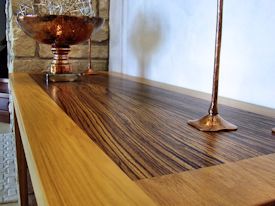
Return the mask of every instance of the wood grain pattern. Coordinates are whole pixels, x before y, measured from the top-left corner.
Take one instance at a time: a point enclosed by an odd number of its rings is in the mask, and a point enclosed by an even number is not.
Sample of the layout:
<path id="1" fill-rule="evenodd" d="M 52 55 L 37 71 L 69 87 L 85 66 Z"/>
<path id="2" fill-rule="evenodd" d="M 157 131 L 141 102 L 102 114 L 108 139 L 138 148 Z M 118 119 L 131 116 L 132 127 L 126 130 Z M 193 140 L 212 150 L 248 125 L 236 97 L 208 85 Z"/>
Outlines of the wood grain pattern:
<path id="1" fill-rule="evenodd" d="M 11 82 L 12 94 L 14 98 L 14 104 L 23 146 L 38 205 L 51 205 L 55 206 L 68 205 L 81 205 L 85 206 L 92 205 L 155 205 L 143 191 L 122 172 L 104 153 L 48 96 L 27 74 L 11 74 Z"/>
<path id="2" fill-rule="evenodd" d="M 204 92 L 199 91 L 181 87 L 161 82 L 151 80 L 140 77 L 131 76 L 129 75 L 116 72 L 108 71 L 108 74 L 114 76 L 132 81 L 155 87 L 182 94 L 201 99 L 205 100 L 209 102 L 211 98 L 211 94 Z M 275 109 L 270 108 L 254 104 L 233 99 L 221 96 L 219 96 L 219 103 L 224 105 L 242 110 L 262 115 L 269 117 L 275 118 Z"/>
<path id="3" fill-rule="evenodd" d="M 149 179 L 140 180 L 136 183 L 159 205 L 166 206 L 180 206 L 184 205 L 193 206 L 221 206 L 246 206 L 251 205 L 266 206 L 275 204 L 275 154 L 268 155 L 240 161 L 235 163 L 229 163 L 222 165 L 205 168 L 202 169 L 175 174 Z"/>
<path id="4" fill-rule="evenodd" d="M 78 82 L 70 83 L 58 83 L 45 85 L 41 75 L 31 75 L 49 95 L 73 120 L 76 124 L 84 130 L 95 143 L 101 147 L 106 154 L 133 180 L 153 177 L 211 166 L 272 153 L 275 152 L 275 139 L 269 129 L 274 125 L 275 119 L 221 105 L 220 111 L 225 119 L 239 126 L 239 130 L 235 132 L 206 133 L 200 132 L 186 124 L 187 120 L 203 116 L 209 107 L 209 102 L 200 99 L 131 81 L 105 74 L 100 74 L 93 76 L 85 77 Z"/>

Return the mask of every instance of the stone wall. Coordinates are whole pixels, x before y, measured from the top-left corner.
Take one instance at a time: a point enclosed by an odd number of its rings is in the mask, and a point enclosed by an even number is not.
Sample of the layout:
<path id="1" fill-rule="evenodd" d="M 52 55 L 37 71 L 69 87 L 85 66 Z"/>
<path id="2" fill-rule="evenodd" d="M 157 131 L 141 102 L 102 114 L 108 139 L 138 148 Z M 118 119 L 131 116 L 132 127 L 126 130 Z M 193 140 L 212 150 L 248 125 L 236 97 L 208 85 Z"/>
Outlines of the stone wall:
<path id="1" fill-rule="evenodd" d="M 38 43 L 26 35 L 24 33 L 16 24 L 16 13 L 19 6 L 18 4 L 23 0 L 6 0 L 7 28 L 8 57 L 8 67 L 10 73 L 14 71 L 17 72 L 40 72 L 46 70 L 51 61 L 52 55 L 49 45 L 41 44 Z M 92 57 L 92 62 L 94 70 L 108 70 L 109 38 L 109 0 L 92 0 L 95 13 L 99 16 L 105 18 L 105 24 L 101 30 L 93 36 Z M 75 71 L 79 71 L 80 72 L 86 69 L 88 65 L 88 54 L 89 50 L 88 41 L 80 45 L 73 46 L 69 56 L 70 56 L 70 61 Z"/>

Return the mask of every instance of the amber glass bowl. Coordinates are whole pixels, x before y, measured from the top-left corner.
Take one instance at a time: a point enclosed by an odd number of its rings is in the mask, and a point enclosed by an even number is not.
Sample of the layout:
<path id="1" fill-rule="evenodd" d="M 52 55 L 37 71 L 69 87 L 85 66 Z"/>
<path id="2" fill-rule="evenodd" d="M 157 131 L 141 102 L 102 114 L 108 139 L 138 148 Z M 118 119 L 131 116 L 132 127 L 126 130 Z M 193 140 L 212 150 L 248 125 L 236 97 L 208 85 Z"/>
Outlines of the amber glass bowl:
<path id="1" fill-rule="evenodd" d="M 18 16 L 17 19 L 18 24 L 25 33 L 31 37 L 39 42 L 53 45 L 57 47 L 65 47 L 71 45 L 78 44 L 89 39 L 94 29 L 95 29 L 101 26 L 103 22 L 103 19 L 98 17 L 76 16 L 56 15 L 47 15 L 43 16 L 31 15 L 24 16 Z"/>

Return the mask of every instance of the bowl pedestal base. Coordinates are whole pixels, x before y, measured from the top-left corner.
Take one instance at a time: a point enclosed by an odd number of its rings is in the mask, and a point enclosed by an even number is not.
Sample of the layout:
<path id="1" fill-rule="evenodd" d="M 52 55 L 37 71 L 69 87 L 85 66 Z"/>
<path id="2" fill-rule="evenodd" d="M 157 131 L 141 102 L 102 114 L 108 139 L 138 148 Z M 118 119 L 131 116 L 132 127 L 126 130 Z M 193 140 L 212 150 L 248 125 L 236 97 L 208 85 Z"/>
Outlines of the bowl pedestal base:
<path id="1" fill-rule="evenodd" d="M 70 66 L 68 55 L 70 51 L 70 47 L 69 46 L 67 47 L 60 48 L 54 47 L 52 47 L 51 51 L 53 52 L 54 56 L 50 66 L 49 72 L 50 73 L 46 74 L 46 79 L 47 81 L 56 82 L 69 82 L 77 80 L 79 78 L 80 74 L 74 73 L 73 72 L 71 65 Z"/>

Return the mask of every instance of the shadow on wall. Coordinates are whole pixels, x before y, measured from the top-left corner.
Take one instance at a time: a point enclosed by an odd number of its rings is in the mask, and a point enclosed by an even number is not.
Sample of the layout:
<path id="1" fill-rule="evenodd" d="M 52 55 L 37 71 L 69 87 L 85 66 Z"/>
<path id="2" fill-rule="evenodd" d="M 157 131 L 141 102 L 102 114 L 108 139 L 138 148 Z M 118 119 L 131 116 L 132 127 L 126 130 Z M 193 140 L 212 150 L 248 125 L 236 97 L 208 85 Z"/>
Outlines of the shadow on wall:
<path id="1" fill-rule="evenodd" d="M 161 20 L 161 14 L 151 11 L 146 14 L 140 12 L 136 15 L 132 23 L 132 28 L 130 28 L 131 32 L 129 38 L 130 47 L 137 59 L 139 68 L 139 76 L 144 77 L 148 75 L 152 58 L 156 54 L 158 53 L 158 50 L 164 41 L 164 29 L 163 24 L 164 26 L 163 17 Z"/>

